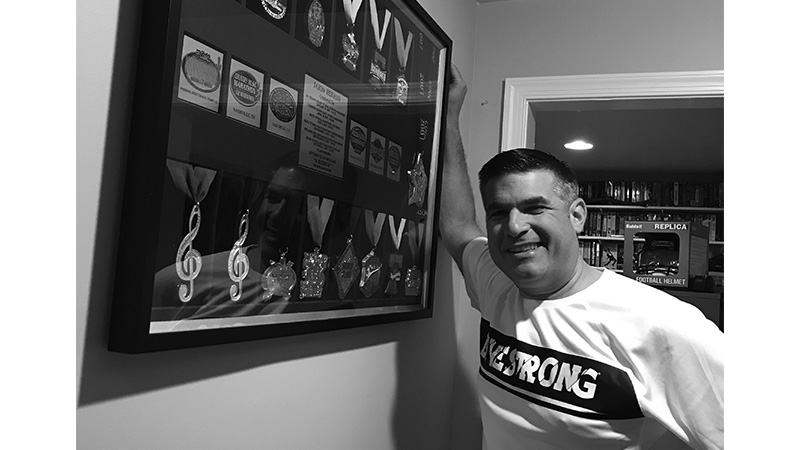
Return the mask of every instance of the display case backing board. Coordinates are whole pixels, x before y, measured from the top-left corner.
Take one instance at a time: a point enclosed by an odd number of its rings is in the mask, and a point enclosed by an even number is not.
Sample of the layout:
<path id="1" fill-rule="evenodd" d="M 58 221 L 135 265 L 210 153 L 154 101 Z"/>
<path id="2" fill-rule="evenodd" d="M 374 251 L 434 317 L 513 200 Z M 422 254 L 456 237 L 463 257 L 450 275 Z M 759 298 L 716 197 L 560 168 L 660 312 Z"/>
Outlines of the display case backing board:
<path id="1" fill-rule="evenodd" d="M 432 308 L 442 141 L 452 41 L 416 1 L 401 0 L 146 0 L 143 9 L 108 350 L 135 353 L 217 344 L 432 317 Z"/>

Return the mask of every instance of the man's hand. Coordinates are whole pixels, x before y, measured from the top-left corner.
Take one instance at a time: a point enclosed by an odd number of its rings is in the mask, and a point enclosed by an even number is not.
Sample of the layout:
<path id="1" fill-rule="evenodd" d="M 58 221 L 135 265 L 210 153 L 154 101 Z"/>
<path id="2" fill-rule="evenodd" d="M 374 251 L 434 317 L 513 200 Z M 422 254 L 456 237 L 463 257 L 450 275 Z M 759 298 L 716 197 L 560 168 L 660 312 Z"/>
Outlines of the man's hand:
<path id="1" fill-rule="evenodd" d="M 451 64 L 451 75 L 449 81 L 448 108 L 448 119 L 458 119 L 467 93 L 467 86 L 459 70 L 455 65 Z"/>

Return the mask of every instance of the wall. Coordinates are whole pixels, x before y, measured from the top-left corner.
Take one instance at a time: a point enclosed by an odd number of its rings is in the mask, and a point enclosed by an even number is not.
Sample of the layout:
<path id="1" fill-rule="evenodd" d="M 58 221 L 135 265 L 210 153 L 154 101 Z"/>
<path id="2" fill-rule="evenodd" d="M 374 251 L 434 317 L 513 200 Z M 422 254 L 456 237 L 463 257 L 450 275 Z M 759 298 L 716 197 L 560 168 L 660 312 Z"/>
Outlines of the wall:
<path id="1" fill-rule="evenodd" d="M 456 331 L 454 298 L 460 298 L 463 287 L 452 275 L 454 266 L 441 246 L 438 251 L 436 300 L 433 319 L 228 345 L 141 355 L 122 355 L 105 351 L 124 171 L 141 1 L 79 0 L 77 12 L 77 277 L 77 448 L 89 450 L 124 449 L 250 449 L 450 449 Z M 454 60 L 471 81 L 475 3 L 468 0 L 424 0 L 420 1 L 454 41 Z"/>
<path id="2" fill-rule="evenodd" d="M 477 172 L 485 161 L 499 151 L 503 89 L 503 79 L 511 77 L 708 70 L 723 70 L 723 0 L 709 0 L 612 0 L 596 1 L 574 0 L 508 0 L 479 4 L 475 37 L 475 69 L 467 100 L 471 118 L 462 118 L 462 130 L 468 130 L 463 124 L 469 124 L 468 163 L 475 193 L 477 191 Z M 457 373 L 477 374 L 478 361 L 473 354 L 479 340 L 476 325 L 480 317 L 475 311 L 467 307 L 456 310 L 456 324 L 460 365 Z M 466 414 L 456 408 L 454 420 L 466 433 L 478 426 L 469 408 Z M 460 393 L 473 391 L 474 375 L 461 378 L 466 384 L 458 387 Z M 480 221 L 482 206 L 479 201 L 478 212 Z"/>

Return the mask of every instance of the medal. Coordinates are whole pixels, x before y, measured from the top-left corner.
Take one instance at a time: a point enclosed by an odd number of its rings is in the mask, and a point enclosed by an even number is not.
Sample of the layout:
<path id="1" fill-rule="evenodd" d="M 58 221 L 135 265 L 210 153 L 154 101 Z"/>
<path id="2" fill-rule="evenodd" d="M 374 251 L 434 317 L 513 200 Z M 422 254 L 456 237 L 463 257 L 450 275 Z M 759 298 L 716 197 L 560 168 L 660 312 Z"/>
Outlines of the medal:
<path id="1" fill-rule="evenodd" d="M 406 273 L 406 277 L 404 287 L 405 287 L 404 292 L 406 296 L 415 296 L 419 295 L 422 281 L 421 271 L 417 269 L 417 265 L 413 265 L 412 268 L 407 269 Z"/>
<path id="2" fill-rule="evenodd" d="M 399 73 L 397 76 L 397 82 L 394 97 L 399 103 L 405 105 L 407 101 L 408 93 L 408 84 L 404 74 L 412 44 L 413 38 L 413 33 L 408 32 L 406 40 L 403 40 L 403 34 L 401 24 L 396 16 L 394 20 L 395 41 L 399 64 Z"/>
<path id="3" fill-rule="evenodd" d="M 370 66 L 370 74 L 369 83 L 376 88 L 382 88 L 386 82 L 387 72 L 386 64 L 387 64 L 386 58 L 376 49 L 373 53 L 373 57 Z"/>
<path id="4" fill-rule="evenodd" d="M 412 222 L 412 225 L 407 233 L 412 262 L 414 263 L 411 268 L 406 270 L 404 285 L 404 294 L 407 296 L 415 296 L 419 295 L 422 279 L 422 272 L 417 267 L 416 263 L 417 255 L 421 252 L 422 236 L 424 231 L 423 227 L 423 223 Z"/>
<path id="5" fill-rule="evenodd" d="M 358 276 L 359 270 L 359 263 L 352 244 L 352 235 L 348 238 L 345 250 L 339 258 L 337 263 L 333 269 L 338 288 L 339 298 L 344 299 L 353 283 Z"/>
<path id="6" fill-rule="evenodd" d="M 354 31 L 354 27 L 358 12 L 362 4 L 362 0 L 343 0 L 343 7 L 347 21 L 347 25 L 348 31 L 343 34 L 342 41 L 343 50 L 342 57 L 342 62 L 348 70 L 355 71 L 357 68 L 357 61 L 360 54 Z"/>
<path id="7" fill-rule="evenodd" d="M 402 239 L 403 232 L 406 222 L 406 218 L 401 218 L 399 227 L 395 227 L 394 216 L 389 216 L 389 220 L 390 234 L 396 251 L 389 255 L 389 278 L 384 293 L 391 295 L 396 295 L 399 291 L 398 286 L 401 281 L 402 275 L 402 265 L 403 257 L 400 253 L 400 246 Z"/>
<path id="8" fill-rule="evenodd" d="M 296 283 L 296 275 L 292 267 L 294 262 L 290 261 L 287 262 L 285 257 L 287 251 L 282 251 L 279 262 L 270 261 L 270 265 L 263 274 L 261 281 L 262 287 L 265 291 L 262 297 L 262 301 L 269 301 L 273 295 L 280 297 L 284 300 L 288 300 L 291 295 L 291 291 Z"/>
<path id="9" fill-rule="evenodd" d="M 374 163 L 382 167 L 382 163 L 384 156 L 384 145 L 380 137 L 375 137 L 371 143 L 370 150 L 370 156 Z"/>
<path id="10" fill-rule="evenodd" d="M 392 14 L 387 8 L 384 13 L 383 25 L 381 26 L 379 22 L 377 8 L 375 0 L 370 0 L 370 12 L 371 22 L 376 48 L 373 53 L 373 57 L 370 66 L 370 74 L 369 83 L 377 88 L 381 88 L 386 84 L 387 70 L 387 60 L 381 53 Z"/>
<path id="11" fill-rule="evenodd" d="M 234 284 L 230 286 L 229 292 L 232 301 L 237 301 L 241 298 L 242 292 L 242 283 L 249 271 L 249 260 L 246 254 L 242 251 L 242 247 L 247 237 L 249 226 L 249 209 L 241 218 L 239 228 L 239 239 L 236 240 L 230 253 L 227 264 L 228 275 Z"/>
<path id="12" fill-rule="evenodd" d="M 369 298 L 378 290 L 380 279 L 380 271 L 382 267 L 382 264 L 379 258 L 374 253 L 374 247 L 364 258 L 362 261 L 361 278 L 359 285 L 360 288 L 365 297 Z"/>
<path id="13" fill-rule="evenodd" d="M 367 255 L 362 259 L 361 276 L 359 286 L 365 297 L 370 298 L 379 288 L 382 263 L 375 253 L 375 249 L 380 239 L 382 228 L 386 217 L 386 213 L 378 213 L 376 218 L 371 210 L 365 210 L 365 216 L 367 235 L 373 247 Z"/>
<path id="14" fill-rule="evenodd" d="M 403 257 L 399 254 L 393 253 L 389 255 L 389 279 L 384 293 L 393 296 L 397 295 L 399 291 L 398 287 L 402 279 L 402 269 L 401 271 Z"/>
<path id="15" fill-rule="evenodd" d="M 180 244 L 176 255 L 175 268 L 180 279 L 184 281 L 188 281 L 188 285 L 180 284 L 178 293 L 180 300 L 185 303 L 191 300 L 193 294 L 194 280 L 198 276 L 202 266 L 202 261 L 200 253 L 195 249 L 192 248 L 192 243 L 199 230 L 201 219 L 199 203 L 196 203 L 193 207 L 189 219 L 189 225 L 190 231 L 183 239 Z M 191 223 L 197 218 L 193 227 Z"/>
<path id="16" fill-rule="evenodd" d="M 319 0 L 313 0 L 309 6 L 307 18 L 307 24 L 309 36 L 309 39 L 314 46 L 321 47 L 324 38 L 325 28 L 325 20 L 323 8 Z"/>
<path id="17" fill-rule="evenodd" d="M 189 218 L 189 231 L 184 237 L 178 247 L 175 262 L 175 267 L 178 277 L 189 283 L 178 285 L 178 296 L 181 302 L 185 303 L 190 301 L 193 297 L 194 281 L 199 275 L 202 265 L 202 261 L 200 253 L 192 247 L 193 240 L 197 237 L 201 222 L 200 202 L 204 199 L 208 192 L 209 188 L 215 177 L 217 171 L 168 159 L 166 164 L 174 184 L 183 193 L 194 202 Z"/>
<path id="18" fill-rule="evenodd" d="M 186 54 L 183 58 L 181 66 L 182 73 L 186 79 L 193 87 L 202 92 L 209 93 L 216 91 L 219 87 L 222 81 L 222 62 L 214 63 L 209 53 L 199 49 L 191 53 Z"/>
<path id="19" fill-rule="evenodd" d="M 321 298 L 324 289 L 326 277 L 324 272 L 328 269 L 329 259 L 328 255 L 320 254 L 320 248 L 316 247 L 312 253 L 304 252 L 303 265 L 303 279 L 300 286 L 300 298 L 310 297 L 315 298 Z"/>
<path id="20" fill-rule="evenodd" d="M 267 13 L 273 18 L 277 20 L 282 19 L 285 15 L 287 8 L 285 4 L 280 0 L 261 0 L 262 6 Z"/>
<path id="21" fill-rule="evenodd" d="M 329 264 L 329 256 L 320 253 L 323 236 L 333 208 L 334 201 L 309 194 L 307 204 L 307 216 L 313 240 L 316 246 L 312 253 L 304 252 L 302 278 L 300 285 L 300 298 L 310 297 L 315 298 L 321 298 L 324 289 L 326 278 L 325 274 Z"/>
<path id="22" fill-rule="evenodd" d="M 423 162 L 422 163 L 421 153 L 418 153 L 415 159 L 415 163 L 412 170 L 408 171 L 409 180 L 408 205 L 415 204 L 421 209 L 424 205 L 428 181 Z"/>

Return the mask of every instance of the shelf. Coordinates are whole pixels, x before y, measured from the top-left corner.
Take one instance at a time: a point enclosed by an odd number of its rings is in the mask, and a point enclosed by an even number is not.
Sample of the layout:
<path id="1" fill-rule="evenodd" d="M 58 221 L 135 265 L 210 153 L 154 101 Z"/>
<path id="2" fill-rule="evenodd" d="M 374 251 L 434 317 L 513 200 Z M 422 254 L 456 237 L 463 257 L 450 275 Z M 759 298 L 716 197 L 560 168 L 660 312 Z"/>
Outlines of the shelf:
<path id="1" fill-rule="evenodd" d="M 612 241 L 624 241 L 624 236 L 599 236 L 583 235 L 579 235 L 579 240 L 589 240 Z M 715 245 L 724 246 L 724 241 L 709 241 L 709 245 Z M 644 238 L 635 238 L 634 241 L 637 242 L 644 242 Z"/>
<path id="2" fill-rule="evenodd" d="M 618 241 L 624 241 L 624 236 L 601 236 L 583 235 L 579 235 L 579 240 L 595 240 Z M 639 241 L 644 242 L 644 238 L 635 238 L 634 241 Z"/>
<path id="3" fill-rule="evenodd" d="M 621 205 L 615 205 L 611 204 L 605 205 L 587 204 L 587 209 L 591 210 L 594 209 L 601 210 L 605 209 L 612 210 L 645 211 L 663 211 L 665 210 L 677 212 L 706 213 L 723 213 L 725 208 L 717 207 L 691 207 L 669 206 L 657 206 Z"/>

